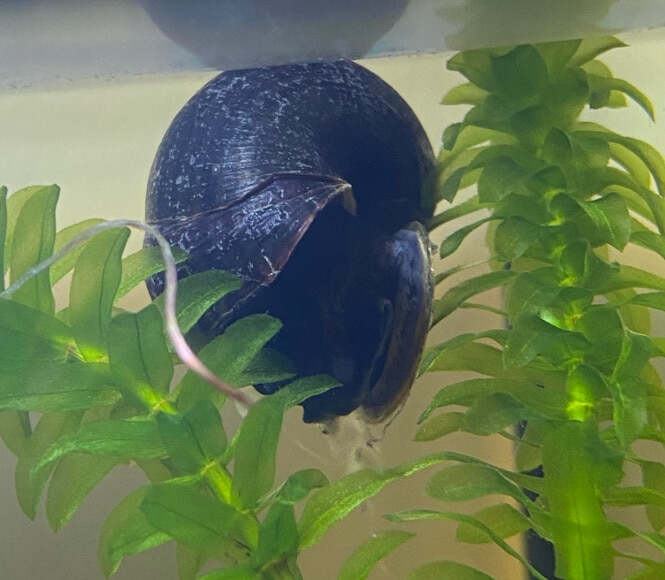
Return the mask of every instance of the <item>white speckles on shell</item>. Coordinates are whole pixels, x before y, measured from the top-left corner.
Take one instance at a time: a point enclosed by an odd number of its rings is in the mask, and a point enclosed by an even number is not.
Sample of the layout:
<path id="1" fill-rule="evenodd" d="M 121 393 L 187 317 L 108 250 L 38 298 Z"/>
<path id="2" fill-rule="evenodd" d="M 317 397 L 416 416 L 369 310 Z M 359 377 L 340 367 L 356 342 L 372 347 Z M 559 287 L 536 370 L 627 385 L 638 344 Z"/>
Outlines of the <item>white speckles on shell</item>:
<path id="1" fill-rule="evenodd" d="M 360 212 L 375 213 L 391 228 L 428 214 L 421 206 L 421 185 L 434 160 L 431 148 L 414 114 L 394 90 L 372 73 L 350 61 L 282 66 L 223 73 L 204 86 L 177 115 L 161 143 L 151 172 L 146 205 L 147 220 L 158 225 L 171 242 L 192 254 L 189 268 L 221 268 L 236 272 L 251 286 L 269 283 L 277 276 L 316 215 L 331 200 L 354 185 L 354 166 L 373 168 L 376 177 L 365 181 L 377 182 L 375 192 L 362 182 L 354 192 Z"/>

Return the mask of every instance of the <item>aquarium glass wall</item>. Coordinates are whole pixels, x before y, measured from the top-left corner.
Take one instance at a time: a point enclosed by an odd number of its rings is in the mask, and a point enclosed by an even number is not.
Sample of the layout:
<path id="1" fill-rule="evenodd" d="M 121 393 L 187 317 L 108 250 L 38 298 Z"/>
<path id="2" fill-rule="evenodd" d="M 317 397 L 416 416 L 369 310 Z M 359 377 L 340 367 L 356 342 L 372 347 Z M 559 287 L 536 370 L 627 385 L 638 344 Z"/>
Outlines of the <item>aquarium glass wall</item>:
<path id="1" fill-rule="evenodd" d="M 444 127 L 461 120 L 468 106 L 441 106 L 441 97 L 462 80 L 445 66 L 453 51 L 473 47 L 561 39 L 625 30 L 618 35 L 629 45 L 603 57 L 615 74 L 639 86 L 654 102 L 657 123 L 652 123 L 637 106 L 593 114 L 593 120 L 665 150 L 665 85 L 662 56 L 665 45 L 665 29 L 635 30 L 665 25 L 665 15 L 658 1 L 534 2 L 512 0 L 497 12 L 497 2 L 478 0 L 451 1 L 365 2 L 367 11 L 352 19 L 322 3 L 300 15 L 297 1 L 288 14 L 270 14 L 304 31 L 303 38 L 284 37 L 271 44 L 258 44 L 232 53 L 212 47 L 208 36 L 220 32 L 193 18 L 174 23 L 178 3 L 163 2 L 73 2 L 5 2 L 0 9 L 0 182 L 12 192 L 28 185 L 57 183 L 62 188 L 57 215 L 59 229 L 88 218 L 143 218 L 147 181 L 153 158 L 166 129 L 186 101 L 216 74 L 212 67 L 243 67 L 322 57 L 366 57 L 360 62 L 394 87 L 414 110 L 437 152 Z M 48 527 L 42 506 L 33 523 L 20 511 L 14 493 L 15 458 L 4 447 L 0 451 L 0 565 L 3 577 L 21 580 L 40 578 L 90 579 L 103 577 L 96 559 L 97 540 L 104 517 L 117 502 L 146 481 L 134 464 L 118 466 L 93 492 L 69 524 L 56 534 Z M 380 426 L 364 427 L 350 421 L 335 435 L 324 434 L 314 425 L 303 424 L 299 407 L 287 413 L 278 455 L 278 480 L 299 469 L 318 467 L 332 480 L 363 466 L 394 466 L 441 450 L 441 441 L 413 443 L 418 416 L 441 386 L 467 378 L 461 373 L 431 374 L 417 380 L 403 409 L 385 430 Z M 364 540 L 391 526 L 382 515 L 417 507 L 438 509 L 435 501 L 422 496 L 429 477 L 424 472 L 388 487 L 330 530 L 322 542 L 302 553 L 299 562 L 305 578 L 335 579 L 344 558 Z M 434 520 L 417 525 L 418 536 L 379 564 L 370 578 L 405 578 L 416 563 L 450 558 L 477 567 L 497 579 L 519 578 L 522 571 L 517 561 L 495 546 L 456 543 L 454 527 Z M 502 436 L 476 437 L 460 433 L 445 438 L 445 449 L 476 456 L 508 468 L 513 466 L 514 442 Z M 125 560 L 114 578 L 178 578 L 173 546 L 167 545 Z M 430 344 L 466 332 L 481 332 L 497 313 L 461 309 L 429 338 Z M 486 229 L 476 230 L 453 257 L 435 262 L 435 273 L 484 259 Z M 148 293 L 142 286 L 123 298 L 120 306 L 136 310 L 148 303 Z M 342 40 L 335 34 L 319 45 L 324 28 L 349 27 Z M 66 304 L 68 279 L 57 286 L 56 302 Z M 360 42 L 366 21 L 374 25 L 372 43 Z M 241 414 L 227 404 L 228 425 L 238 425 Z M 486 504 L 477 501 L 462 505 L 460 511 L 476 512 Z M 140 249 L 143 236 L 133 233 L 128 248 Z M 654 334 L 665 333 L 665 321 L 656 318 Z M 619 579 L 633 569 L 630 563 L 614 572 Z M 519 536 L 508 541 L 517 550 L 523 550 Z M 447 232 L 439 230 L 433 244 L 441 244 Z M 653 452 L 653 461 L 663 461 L 662 448 Z M 650 260 L 636 251 L 637 264 Z M 491 298 L 499 306 L 502 296 L 496 291 Z M 378 441 L 372 446 L 365 445 L 369 434 Z M 627 474 L 640 485 L 638 472 Z"/>

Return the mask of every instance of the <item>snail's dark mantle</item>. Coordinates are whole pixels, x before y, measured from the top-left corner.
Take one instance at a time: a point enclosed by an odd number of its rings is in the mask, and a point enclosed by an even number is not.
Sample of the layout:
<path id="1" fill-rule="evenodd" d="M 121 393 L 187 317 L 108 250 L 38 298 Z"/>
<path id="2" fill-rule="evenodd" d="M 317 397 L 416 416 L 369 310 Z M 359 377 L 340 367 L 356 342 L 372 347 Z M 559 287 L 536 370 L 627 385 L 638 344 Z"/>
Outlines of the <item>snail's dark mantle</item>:
<path id="1" fill-rule="evenodd" d="M 301 375 L 328 373 L 344 385 L 303 402 L 305 422 L 316 422 L 347 414 L 361 405 L 369 421 L 380 421 L 392 413 L 406 396 L 414 377 L 428 328 L 433 289 L 428 240 L 423 224 L 433 213 L 433 200 L 422 191 L 433 164 L 432 148 L 416 116 L 400 96 L 379 77 L 351 61 L 333 61 L 242 70 L 220 74 L 201 89 L 178 114 L 163 138 L 151 171 L 146 204 L 147 221 L 157 225 L 170 243 L 187 251 L 191 256 L 180 275 L 214 268 L 229 270 L 243 278 L 242 288 L 217 304 L 202 322 L 208 332 L 219 332 L 243 315 L 264 311 L 279 318 L 285 325 L 269 345 L 291 359 Z M 153 296 L 161 291 L 162 281 L 156 277 L 148 285 Z M 255 385 L 263 394 L 274 392 L 280 384 Z"/>

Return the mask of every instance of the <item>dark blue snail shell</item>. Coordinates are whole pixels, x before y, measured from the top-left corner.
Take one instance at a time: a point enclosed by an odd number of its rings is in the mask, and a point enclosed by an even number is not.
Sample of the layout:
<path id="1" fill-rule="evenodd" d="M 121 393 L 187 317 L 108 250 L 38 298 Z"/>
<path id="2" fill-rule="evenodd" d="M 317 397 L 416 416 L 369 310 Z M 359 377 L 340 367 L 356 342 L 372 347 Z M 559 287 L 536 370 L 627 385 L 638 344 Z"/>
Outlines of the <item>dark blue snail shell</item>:
<path id="1" fill-rule="evenodd" d="M 379 77 L 351 61 L 287 65 L 222 73 L 202 88 L 177 115 L 164 137 L 151 170 L 146 205 L 147 221 L 157 225 L 169 242 L 191 254 L 180 275 L 214 268 L 232 271 L 243 279 L 242 288 L 215 305 L 202 322 L 209 332 L 218 333 L 241 316 L 264 311 L 281 319 L 285 326 L 269 345 L 291 359 L 301 374 L 328 373 L 344 385 L 303 402 L 305 422 L 316 422 L 347 414 L 361 405 L 369 421 L 380 421 L 394 411 L 410 390 L 428 327 L 433 288 L 427 235 L 422 223 L 432 215 L 434 204 L 423 195 L 425 179 L 433 167 L 433 151 L 419 122 L 404 100 Z M 156 277 L 148 284 L 152 295 L 162 292 L 162 280 Z M 274 392 L 281 384 L 256 385 L 263 394 Z"/>

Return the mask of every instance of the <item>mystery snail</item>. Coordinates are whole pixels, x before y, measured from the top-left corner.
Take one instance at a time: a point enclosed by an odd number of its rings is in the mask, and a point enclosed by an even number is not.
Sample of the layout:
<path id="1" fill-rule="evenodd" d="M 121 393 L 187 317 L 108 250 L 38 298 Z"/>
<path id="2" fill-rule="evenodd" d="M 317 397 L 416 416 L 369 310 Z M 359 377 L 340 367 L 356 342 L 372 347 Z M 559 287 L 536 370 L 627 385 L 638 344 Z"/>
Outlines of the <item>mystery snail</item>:
<path id="1" fill-rule="evenodd" d="M 415 115 L 399 95 L 379 77 L 353 62 L 340 60 L 223 72 L 202 88 L 177 115 L 163 138 L 151 171 L 146 202 L 147 220 L 157 226 L 170 243 L 191 254 L 179 275 L 216 268 L 232 271 L 242 278 L 242 287 L 211 308 L 203 322 L 209 332 L 218 333 L 240 317 L 262 311 L 279 318 L 285 325 L 268 345 L 291 359 L 301 375 L 324 373 L 334 376 L 343 385 L 303 402 L 305 422 L 322 422 L 362 407 L 368 422 L 380 422 L 395 411 L 408 392 L 415 375 L 429 323 L 433 289 L 428 238 L 422 223 L 432 215 L 434 205 L 422 194 L 424 182 L 433 165 L 432 147 Z M 148 284 L 152 296 L 162 292 L 162 280 L 155 276 Z M 262 394 L 271 394 L 283 384 L 255 385 Z"/>

